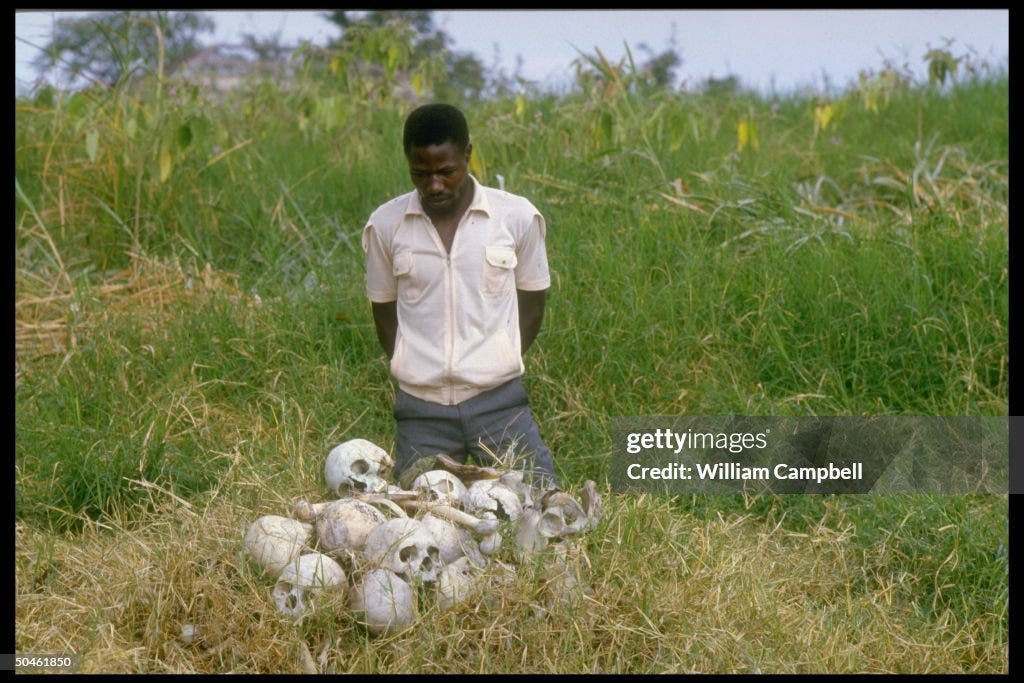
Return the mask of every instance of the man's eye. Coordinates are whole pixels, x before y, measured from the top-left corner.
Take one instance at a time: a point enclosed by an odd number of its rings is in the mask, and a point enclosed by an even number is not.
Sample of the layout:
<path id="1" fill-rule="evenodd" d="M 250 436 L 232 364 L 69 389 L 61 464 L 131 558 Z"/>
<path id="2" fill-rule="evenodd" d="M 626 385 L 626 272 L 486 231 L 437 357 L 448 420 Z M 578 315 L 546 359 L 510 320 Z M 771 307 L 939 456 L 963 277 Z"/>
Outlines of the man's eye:
<path id="1" fill-rule="evenodd" d="M 429 178 L 435 175 L 443 177 L 449 177 L 455 173 L 455 169 L 445 169 L 433 173 L 418 171 L 413 171 L 412 176 L 416 178 Z"/>

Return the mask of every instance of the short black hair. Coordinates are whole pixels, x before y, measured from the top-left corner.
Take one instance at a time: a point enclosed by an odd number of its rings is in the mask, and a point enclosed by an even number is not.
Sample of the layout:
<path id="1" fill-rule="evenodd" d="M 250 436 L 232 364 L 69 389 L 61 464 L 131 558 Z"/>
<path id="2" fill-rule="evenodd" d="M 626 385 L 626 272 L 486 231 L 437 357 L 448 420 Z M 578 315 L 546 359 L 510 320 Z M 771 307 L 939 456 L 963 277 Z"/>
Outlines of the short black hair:
<path id="1" fill-rule="evenodd" d="M 460 149 L 465 150 L 469 143 L 468 123 L 462 112 L 452 105 L 443 103 L 433 103 L 420 106 L 411 112 L 405 122 L 403 137 L 403 147 L 406 155 L 412 147 L 421 147 L 444 144 L 449 141 L 454 142 Z"/>

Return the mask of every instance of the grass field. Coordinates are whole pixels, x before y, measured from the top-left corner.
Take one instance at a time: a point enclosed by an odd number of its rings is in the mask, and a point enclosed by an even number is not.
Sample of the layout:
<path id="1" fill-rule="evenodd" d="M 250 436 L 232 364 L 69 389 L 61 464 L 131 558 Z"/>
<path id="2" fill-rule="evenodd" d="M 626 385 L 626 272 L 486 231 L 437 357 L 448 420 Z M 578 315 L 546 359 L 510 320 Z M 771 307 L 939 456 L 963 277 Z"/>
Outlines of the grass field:
<path id="1" fill-rule="evenodd" d="M 605 519 L 583 542 L 586 594 L 573 604 L 546 605 L 537 568 L 527 566 L 489 602 L 442 614 L 429 609 L 413 631 L 386 639 L 370 639 L 340 603 L 295 622 L 275 613 L 269 583 L 246 558 L 240 542 L 247 524 L 263 514 L 288 514 L 295 497 L 326 498 L 321 470 L 328 447 L 355 436 L 392 448 L 391 384 L 364 293 L 360 230 L 373 207 L 411 187 L 400 147 L 401 123 L 410 106 L 383 81 L 309 68 L 286 89 L 262 82 L 218 98 L 172 79 L 71 95 L 42 90 L 16 102 L 15 493 L 16 652 L 78 654 L 83 672 L 1005 672 L 1008 667 L 1008 524 L 1006 495 L 630 497 L 609 492 L 610 417 L 621 415 L 1006 415 L 1008 410 L 1008 75 L 998 72 L 937 87 L 875 75 L 847 94 L 834 96 L 667 93 L 646 89 L 636 71 L 594 57 L 574 93 L 535 93 L 467 105 L 479 180 L 529 197 L 545 213 L 553 281 L 543 329 L 527 358 L 527 389 L 561 477 L 570 489 L 593 478 L 605 496 Z M 191 644 L 178 637 L 186 623 L 200 629 Z"/>

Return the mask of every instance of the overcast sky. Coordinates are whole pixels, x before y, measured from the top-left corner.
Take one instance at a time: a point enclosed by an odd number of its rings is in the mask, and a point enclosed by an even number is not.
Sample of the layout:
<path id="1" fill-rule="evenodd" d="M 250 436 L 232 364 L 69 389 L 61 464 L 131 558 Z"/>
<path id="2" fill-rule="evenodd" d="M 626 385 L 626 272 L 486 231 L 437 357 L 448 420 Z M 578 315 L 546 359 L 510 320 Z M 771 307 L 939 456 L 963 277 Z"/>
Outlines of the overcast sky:
<path id="1" fill-rule="evenodd" d="M 434 11 L 435 24 L 452 36 L 455 50 L 473 52 L 488 68 L 496 64 L 509 73 L 551 85 L 570 84 L 578 50 L 592 55 L 596 46 L 613 61 L 623 57 L 627 43 L 637 62 L 673 46 L 684 60 L 676 75 L 692 86 L 709 77 L 738 76 L 743 85 L 763 90 L 822 89 L 826 75 L 834 87 L 849 84 L 861 69 L 879 69 L 886 58 L 899 65 L 908 64 L 921 79 L 925 75 L 923 56 L 930 47 L 943 47 L 946 39 L 954 39 L 951 49 L 955 55 L 973 49 L 977 57 L 995 65 L 1007 62 L 1009 47 L 1009 10 L 690 10 L 464 11 Z M 320 45 L 340 35 L 340 29 L 315 11 L 209 11 L 216 23 L 216 33 L 205 42 L 236 42 L 243 31 L 266 37 L 280 32 L 283 44 L 294 44 L 304 39 Z M 15 87 L 30 87 L 36 76 L 28 65 L 39 50 L 25 43 L 46 44 L 56 12 L 16 13 Z"/>

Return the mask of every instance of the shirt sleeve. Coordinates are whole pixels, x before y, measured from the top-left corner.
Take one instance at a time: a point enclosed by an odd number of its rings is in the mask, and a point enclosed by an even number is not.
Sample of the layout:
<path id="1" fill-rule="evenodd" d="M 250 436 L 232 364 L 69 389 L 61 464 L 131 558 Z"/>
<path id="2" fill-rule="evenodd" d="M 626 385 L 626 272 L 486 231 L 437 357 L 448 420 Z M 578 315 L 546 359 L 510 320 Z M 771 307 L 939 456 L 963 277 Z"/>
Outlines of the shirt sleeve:
<path id="1" fill-rule="evenodd" d="M 397 300 L 397 281 L 393 274 L 392 259 L 389 251 L 381 241 L 380 236 L 371 221 L 363 228 L 362 239 L 362 246 L 365 255 L 366 275 L 366 289 L 369 300 L 375 303 L 387 303 Z"/>
<path id="2" fill-rule="evenodd" d="M 540 213 L 534 212 L 525 230 L 518 241 L 516 251 L 518 263 L 515 270 L 516 288 L 525 291 L 536 291 L 550 288 L 550 276 L 547 259 L 545 242 L 546 228 L 544 218 Z"/>

